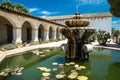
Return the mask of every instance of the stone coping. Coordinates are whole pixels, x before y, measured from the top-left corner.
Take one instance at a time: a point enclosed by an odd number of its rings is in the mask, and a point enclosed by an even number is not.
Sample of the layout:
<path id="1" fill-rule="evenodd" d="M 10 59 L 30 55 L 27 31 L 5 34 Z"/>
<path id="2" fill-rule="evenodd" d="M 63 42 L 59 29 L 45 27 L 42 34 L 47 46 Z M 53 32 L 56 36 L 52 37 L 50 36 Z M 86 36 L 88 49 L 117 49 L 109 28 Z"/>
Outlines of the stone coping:
<path id="1" fill-rule="evenodd" d="M 119 50 L 120 52 L 120 48 L 113 47 L 111 46 L 112 47 L 106 46 L 93 46 L 96 48 L 101 48 L 114 50 Z"/>

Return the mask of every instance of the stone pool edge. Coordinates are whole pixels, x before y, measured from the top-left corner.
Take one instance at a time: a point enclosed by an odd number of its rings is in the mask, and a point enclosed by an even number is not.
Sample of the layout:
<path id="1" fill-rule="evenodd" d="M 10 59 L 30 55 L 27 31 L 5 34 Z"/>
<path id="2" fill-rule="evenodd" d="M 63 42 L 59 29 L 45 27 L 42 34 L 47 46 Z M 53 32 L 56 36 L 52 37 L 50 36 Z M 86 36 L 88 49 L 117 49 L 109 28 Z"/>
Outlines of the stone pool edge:
<path id="1" fill-rule="evenodd" d="M 0 64 L 4 58 L 11 55 L 15 55 L 28 51 L 38 49 L 52 48 L 56 48 L 59 47 L 63 44 L 66 44 L 67 42 L 67 40 L 61 40 L 63 41 L 53 42 L 43 44 L 30 46 L 19 48 L 14 49 L 12 50 L 4 51 L 0 51 Z"/>
<path id="2" fill-rule="evenodd" d="M 120 52 L 120 48 L 111 47 L 105 46 L 94 46 L 94 48 L 101 48 L 114 50 L 119 50 Z"/>
<path id="3" fill-rule="evenodd" d="M 62 44 L 66 44 L 67 43 L 67 39 L 65 40 L 64 40 L 56 42 L 52 42 L 43 44 L 30 46 L 19 48 L 14 49 L 12 50 L 4 51 L 0 51 L 0 64 L 4 58 L 8 56 L 13 55 L 20 54 L 20 53 L 32 50 L 39 49 L 52 48 L 60 47 Z M 116 50 L 120 50 L 120 48 L 110 47 L 107 46 L 95 45 L 93 43 L 93 47 L 96 48 L 100 48 L 109 49 Z"/>

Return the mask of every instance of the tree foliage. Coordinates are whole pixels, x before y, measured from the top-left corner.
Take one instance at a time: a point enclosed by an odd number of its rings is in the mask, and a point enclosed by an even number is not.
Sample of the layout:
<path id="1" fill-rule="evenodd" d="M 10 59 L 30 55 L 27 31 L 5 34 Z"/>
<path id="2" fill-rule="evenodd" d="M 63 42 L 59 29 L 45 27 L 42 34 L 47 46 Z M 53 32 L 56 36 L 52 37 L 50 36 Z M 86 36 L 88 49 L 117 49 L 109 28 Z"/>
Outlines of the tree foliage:
<path id="1" fill-rule="evenodd" d="M 114 16 L 119 17 L 120 17 L 120 0 L 108 0 L 108 3 L 112 6 L 110 7 L 110 11 Z"/>
<path id="2" fill-rule="evenodd" d="M 29 10 L 25 8 L 22 4 L 14 4 L 12 3 L 8 0 L 3 0 L 2 4 L 1 2 L 0 5 L 2 6 L 6 6 L 10 8 L 15 9 L 21 12 L 29 13 Z"/>
<path id="3" fill-rule="evenodd" d="M 12 8 L 14 8 L 13 4 L 8 0 L 3 0 L 3 2 L 1 4 L 0 2 L 1 6 L 6 6 Z"/>
<path id="4" fill-rule="evenodd" d="M 30 11 L 26 9 L 23 5 L 19 4 L 14 4 L 14 9 L 27 13 Z"/>

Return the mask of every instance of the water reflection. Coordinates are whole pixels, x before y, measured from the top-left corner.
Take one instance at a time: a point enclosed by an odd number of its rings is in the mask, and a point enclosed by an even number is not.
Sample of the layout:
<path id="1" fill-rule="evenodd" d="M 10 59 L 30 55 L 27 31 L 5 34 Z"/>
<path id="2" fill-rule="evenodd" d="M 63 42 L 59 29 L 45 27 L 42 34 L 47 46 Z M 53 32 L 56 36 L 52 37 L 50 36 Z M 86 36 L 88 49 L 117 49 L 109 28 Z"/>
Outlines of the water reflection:
<path id="1" fill-rule="evenodd" d="M 23 58 L 26 60 L 30 60 L 28 59 L 32 58 L 33 55 L 32 54 L 32 52 L 30 52 L 31 55 L 29 55 L 23 54 Z"/>
<path id="2" fill-rule="evenodd" d="M 120 62 L 117 62 L 110 64 L 108 68 L 108 71 L 105 77 L 105 80 L 120 80 Z"/>
<path id="3" fill-rule="evenodd" d="M 91 58 L 90 56 L 91 59 L 102 60 L 112 60 L 111 51 L 111 50 L 106 49 L 102 49 L 98 48 L 100 49 L 96 49 L 92 52 L 90 54 Z"/>

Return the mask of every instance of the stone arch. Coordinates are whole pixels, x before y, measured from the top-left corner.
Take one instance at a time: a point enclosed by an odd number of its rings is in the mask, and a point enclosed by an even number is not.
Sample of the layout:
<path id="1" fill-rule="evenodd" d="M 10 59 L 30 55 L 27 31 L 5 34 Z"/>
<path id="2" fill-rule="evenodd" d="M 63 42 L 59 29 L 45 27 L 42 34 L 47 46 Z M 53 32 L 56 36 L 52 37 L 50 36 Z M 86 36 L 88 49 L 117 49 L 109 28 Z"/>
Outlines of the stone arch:
<path id="1" fill-rule="evenodd" d="M 27 21 L 25 21 L 22 26 L 22 41 L 23 43 L 26 42 L 28 43 L 31 42 L 32 38 L 32 25 Z"/>
<path id="2" fill-rule="evenodd" d="M 52 39 L 53 38 L 52 34 L 53 30 L 51 26 L 49 28 L 49 39 Z"/>
<path id="3" fill-rule="evenodd" d="M 36 29 L 35 25 L 34 24 L 34 23 L 29 20 L 26 19 L 22 21 L 21 26 L 23 26 L 23 24 L 27 22 L 28 23 L 29 23 L 32 29 Z"/>
<path id="4" fill-rule="evenodd" d="M 41 40 L 39 39 L 43 40 L 44 38 L 44 26 L 41 24 L 40 23 L 38 30 L 38 39 Z"/>
<path id="5" fill-rule="evenodd" d="M 50 25 L 47 23 L 42 22 L 38 25 L 42 25 L 42 26 L 44 30 L 44 31 L 49 30 Z"/>
<path id="6" fill-rule="evenodd" d="M 6 17 L 0 16 L 0 38 L 1 36 L 0 40 L 0 44 L 12 43 L 13 39 L 13 23 L 12 25 L 11 21 L 9 21 Z"/>
<path id="7" fill-rule="evenodd" d="M 18 26 L 16 25 L 14 20 L 11 20 L 13 19 L 8 16 L 5 15 L 7 14 L 3 15 L 5 14 L 0 14 L 0 17 L 2 17 L 9 21 L 13 27 L 14 28 L 16 28 Z"/>

